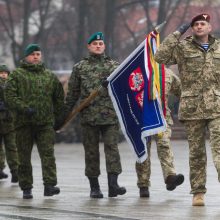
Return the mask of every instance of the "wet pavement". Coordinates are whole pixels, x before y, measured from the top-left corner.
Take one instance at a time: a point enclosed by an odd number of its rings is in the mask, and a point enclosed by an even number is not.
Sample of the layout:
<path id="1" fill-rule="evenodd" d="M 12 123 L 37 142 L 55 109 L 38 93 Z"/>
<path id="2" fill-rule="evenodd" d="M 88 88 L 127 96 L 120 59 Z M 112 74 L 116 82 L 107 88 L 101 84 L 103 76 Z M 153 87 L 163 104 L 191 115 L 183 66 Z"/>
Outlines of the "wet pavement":
<path id="1" fill-rule="evenodd" d="M 84 175 L 84 154 L 82 144 L 58 144 L 55 149 L 58 174 L 58 185 L 61 189 L 60 195 L 49 197 L 44 197 L 40 162 L 36 147 L 34 148 L 32 157 L 33 163 L 34 186 L 33 191 L 33 200 L 23 200 L 21 192 L 17 184 L 10 184 L 10 178 L 0 181 L 0 220 L 14 219 L 29 220 L 49 219 L 54 220 L 84 220 L 101 219 L 120 220 L 125 219 L 129 220 L 148 219 L 162 220 L 179 219 L 220 219 L 220 185 L 217 180 L 217 175 L 211 158 L 209 145 L 207 148 L 208 158 L 207 194 L 205 198 L 206 206 L 202 207 L 191 207 L 192 195 L 189 194 L 190 188 L 188 177 L 188 146 L 185 140 L 181 141 L 177 141 L 172 141 L 174 151 L 176 168 L 177 172 L 185 174 L 185 182 L 174 191 L 167 191 L 163 181 L 161 168 L 157 157 L 155 145 L 152 148 L 152 172 L 151 179 L 150 198 L 139 198 L 139 191 L 136 185 L 135 158 L 129 146 L 125 142 L 119 145 L 123 169 L 123 173 L 119 177 L 119 184 L 127 187 L 127 194 L 113 198 L 108 198 L 107 179 L 103 149 L 101 144 L 101 170 L 100 183 L 102 191 L 104 195 L 104 199 L 90 199 L 89 194 L 89 186 L 87 178 Z M 7 167 L 4 171 L 8 172 Z"/>

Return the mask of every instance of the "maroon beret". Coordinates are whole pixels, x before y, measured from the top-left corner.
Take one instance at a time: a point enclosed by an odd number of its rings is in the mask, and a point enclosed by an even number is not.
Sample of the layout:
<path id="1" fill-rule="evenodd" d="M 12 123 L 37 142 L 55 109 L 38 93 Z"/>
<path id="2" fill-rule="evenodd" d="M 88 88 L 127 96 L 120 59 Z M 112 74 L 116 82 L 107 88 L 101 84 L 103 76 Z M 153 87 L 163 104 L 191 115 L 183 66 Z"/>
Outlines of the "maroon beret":
<path id="1" fill-rule="evenodd" d="M 192 18 L 191 24 L 191 28 L 193 26 L 196 21 L 205 21 L 209 22 L 210 20 L 210 15 L 203 13 L 205 14 L 200 14 Z"/>

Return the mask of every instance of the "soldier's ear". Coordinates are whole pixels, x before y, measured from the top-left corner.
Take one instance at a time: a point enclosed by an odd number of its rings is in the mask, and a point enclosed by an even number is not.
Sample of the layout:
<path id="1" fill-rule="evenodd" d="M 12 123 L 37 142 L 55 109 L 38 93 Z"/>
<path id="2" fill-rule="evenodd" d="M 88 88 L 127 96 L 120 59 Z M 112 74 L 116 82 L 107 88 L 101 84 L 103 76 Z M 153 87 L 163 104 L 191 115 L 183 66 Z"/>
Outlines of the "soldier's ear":
<path id="1" fill-rule="evenodd" d="M 87 44 L 87 49 L 89 50 L 91 46 L 90 44 Z"/>
<path id="2" fill-rule="evenodd" d="M 211 33 L 212 29 L 212 26 L 209 22 L 209 30 Z"/>

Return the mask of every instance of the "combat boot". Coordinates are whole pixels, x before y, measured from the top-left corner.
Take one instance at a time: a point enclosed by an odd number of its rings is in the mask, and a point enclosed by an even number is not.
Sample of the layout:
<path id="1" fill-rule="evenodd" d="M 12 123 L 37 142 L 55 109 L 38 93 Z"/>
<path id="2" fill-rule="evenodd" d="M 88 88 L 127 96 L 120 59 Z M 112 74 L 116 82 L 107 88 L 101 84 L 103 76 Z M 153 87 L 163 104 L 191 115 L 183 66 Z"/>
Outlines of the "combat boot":
<path id="1" fill-rule="evenodd" d="M 166 182 L 166 189 L 169 191 L 173 191 L 177 186 L 182 184 L 184 181 L 184 176 L 181 174 L 177 174 L 179 175 L 169 175 L 166 179 L 165 184 Z"/>
<path id="2" fill-rule="evenodd" d="M 99 182 L 97 177 L 88 177 L 90 185 L 90 189 L 91 189 L 90 193 L 90 197 L 93 198 L 103 198 L 103 195 L 100 189 Z"/>
<path id="3" fill-rule="evenodd" d="M 32 193 L 32 189 L 26 189 L 24 190 L 23 191 L 23 199 L 32 199 L 33 197 Z"/>
<path id="4" fill-rule="evenodd" d="M 8 178 L 8 175 L 6 173 L 5 174 L 3 170 L 0 170 L 0 179 L 4 179 Z"/>
<path id="5" fill-rule="evenodd" d="M 44 196 L 51 196 L 56 195 L 60 193 L 60 188 L 55 186 L 47 185 L 44 187 Z"/>
<path id="6" fill-rule="evenodd" d="M 197 193 L 193 195 L 193 199 L 192 204 L 194 206 L 204 206 L 205 205 L 204 200 L 204 193 Z"/>
<path id="7" fill-rule="evenodd" d="M 144 197 L 150 197 L 150 195 L 148 187 L 142 187 L 139 189 L 139 193 L 141 198 Z"/>
<path id="8" fill-rule="evenodd" d="M 118 174 L 110 173 L 108 173 L 108 185 L 109 189 L 108 194 L 109 197 L 117 197 L 117 195 L 122 195 L 126 193 L 126 189 L 125 187 L 121 187 L 119 186 L 117 181 L 118 177 Z"/>
<path id="9" fill-rule="evenodd" d="M 18 181 L 18 172 L 16 171 L 11 171 L 11 176 L 12 174 L 11 179 L 11 183 L 17 183 Z"/>

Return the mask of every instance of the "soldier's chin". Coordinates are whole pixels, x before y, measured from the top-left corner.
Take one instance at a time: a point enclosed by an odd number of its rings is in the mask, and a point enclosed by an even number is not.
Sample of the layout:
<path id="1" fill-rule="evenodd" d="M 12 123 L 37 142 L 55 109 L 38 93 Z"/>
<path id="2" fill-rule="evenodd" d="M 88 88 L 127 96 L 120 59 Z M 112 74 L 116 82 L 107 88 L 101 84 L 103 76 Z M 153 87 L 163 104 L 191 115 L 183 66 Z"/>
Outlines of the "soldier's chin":
<path id="1" fill-rule="evenodd" d="M 38 60 L 39 61 L 33 61 L 33 64 L 38 64 L 42 62 Z"/>
<path id="2" fill-rule="evenodd" d="M 95 51 L 94 53 L 97 55 L 100 55 L 104 52 L 100 51 Z"/>

